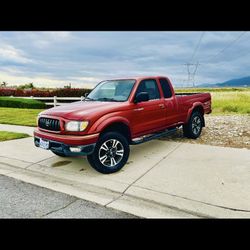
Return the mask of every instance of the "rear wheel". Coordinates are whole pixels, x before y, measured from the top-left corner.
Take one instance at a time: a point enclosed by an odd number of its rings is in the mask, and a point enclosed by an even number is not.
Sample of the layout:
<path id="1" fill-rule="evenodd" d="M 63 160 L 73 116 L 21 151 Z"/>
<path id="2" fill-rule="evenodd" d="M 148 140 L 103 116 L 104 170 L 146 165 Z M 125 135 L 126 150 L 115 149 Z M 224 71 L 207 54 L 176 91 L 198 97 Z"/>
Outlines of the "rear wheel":
<path id="1" fill-rule="evenodd" d="M 101 137 L 97 143 L 94 150 L 93 154 L 87 156 L 87 158 L 91 166 L 96 170 L 101 173 L 106 174 L 113 173 L 119 171 L 126 163 L 128 159 L 130 151 L 128 142 L 127 141 L 125 137 L 119 133 L 115 132 L 108 132 L 101 136 Z"/>
<path id="2" fill-rule="evenodd" d="M 203 116 L 200 112 L 196 111 L 194 112 L 193 112 L 187 124 L 183 125 L 183 130 L 184 136 L 188 137 L 189 138 L 195 139 L 199 137 L 201 133 L 203 124 L 202 122 L 203 120 Z"/>

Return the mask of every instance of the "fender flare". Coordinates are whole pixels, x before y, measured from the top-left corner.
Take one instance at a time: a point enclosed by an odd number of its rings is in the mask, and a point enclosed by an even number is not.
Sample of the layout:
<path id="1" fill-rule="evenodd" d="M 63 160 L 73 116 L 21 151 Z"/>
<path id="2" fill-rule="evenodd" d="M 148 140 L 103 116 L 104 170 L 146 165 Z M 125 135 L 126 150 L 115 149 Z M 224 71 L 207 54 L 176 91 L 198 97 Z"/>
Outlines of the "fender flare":
<path id="1" fill-rule="evenodd" d="M 185 123 L 187 123 L 188 122 L 193 111 L 196 107 L 201 107 L 203 110 L 203 115 L 204 113 L 204 107 L 203 103 L 199 102 L 194 102 L 196 103 L 193 103 L 192 107 L 188 109 L 187 116 Z M 203 125 L 205 125 L 205 123 L 203 120 Z"/>
<path id="2" fill-rule="evenodd" d="M 90 130 L 89 133 L 98 133 L 102 131 L 110 125 L 114 124 L 115 123 L 122 123 L 128 127 L 131 133 L 130 125 L 129 121 L 125 118 L 118 115 L 116 116 L 113 115 L 115 114 L 108 114 L 104 116 L 103 116 L 99 119 L 92 125 Z"/>

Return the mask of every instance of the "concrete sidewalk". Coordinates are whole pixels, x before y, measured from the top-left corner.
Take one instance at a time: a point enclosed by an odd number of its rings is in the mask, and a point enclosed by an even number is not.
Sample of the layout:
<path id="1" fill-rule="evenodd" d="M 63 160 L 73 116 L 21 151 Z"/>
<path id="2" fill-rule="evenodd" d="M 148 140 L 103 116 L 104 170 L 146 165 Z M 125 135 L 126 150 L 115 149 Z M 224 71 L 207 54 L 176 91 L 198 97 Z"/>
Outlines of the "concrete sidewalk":
<path id="1" fill-rule="evenodd" d="M 25 133 L 29 135 L 33 136 L 34 127 L 22 126 L 14 125 L 4 124 L 0 124 L 0 131 L 7 131 L 12 132 Z"/>
<path id="2" fill-rule="evenodd" d="M 224 218 L 250 217 L 250 151 L 246 149 L 237 149 L 194 144 L 170 142 L 157 140 L 136 146 L 131 146 L 131 153 L 128 163 L 120 172 L 109 175 L 102 175 L 91 168 L 85 158 L 65 158 L 54 156 L 52 152 L 36 148 L 33 144 L 33 138 L 27 138 L 0 143 L 0 174 L 5 175 L 57 191 L 65 193 L 142 217 L 169 218 L 214 217 Z"/>

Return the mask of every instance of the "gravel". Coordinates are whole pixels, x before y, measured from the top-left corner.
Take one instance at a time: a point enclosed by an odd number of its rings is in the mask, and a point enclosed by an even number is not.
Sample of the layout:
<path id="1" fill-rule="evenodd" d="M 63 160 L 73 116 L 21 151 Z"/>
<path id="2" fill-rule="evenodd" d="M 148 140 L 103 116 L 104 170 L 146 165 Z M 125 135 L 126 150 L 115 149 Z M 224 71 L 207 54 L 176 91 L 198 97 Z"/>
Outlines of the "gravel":
<path id="1" fill-rule="evenodd" d="M 195 140 L 194 139 L 190 139 L 183 137 L 182 128 L 179 128 L 175 134 L 162 138 L 162 140 L 177 141 L 200 144 L 205 144 L 219 146 L 239 148 L 245 148 L 250 149 L 250 115 L 217 115 L 219 116 L 211 115 L 206 115 L 205 118 L 206 127 L 203 128 L 201 136 Z"/>

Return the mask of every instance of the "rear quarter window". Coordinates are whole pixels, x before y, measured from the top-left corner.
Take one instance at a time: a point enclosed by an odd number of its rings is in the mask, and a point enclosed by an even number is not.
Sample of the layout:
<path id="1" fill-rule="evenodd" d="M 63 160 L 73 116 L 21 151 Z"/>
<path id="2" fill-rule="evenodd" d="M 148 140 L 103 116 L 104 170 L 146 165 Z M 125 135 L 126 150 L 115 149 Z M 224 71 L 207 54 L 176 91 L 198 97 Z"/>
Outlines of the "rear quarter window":
<path id="1" fill-rule="evenodd" d="M 172 97 L 172 93 L 169 83 L 166 79 L 162 78 L 160 79 L 159 79 L 162 90 L 163 90 L 164 98 L 168 98 Z"/>

